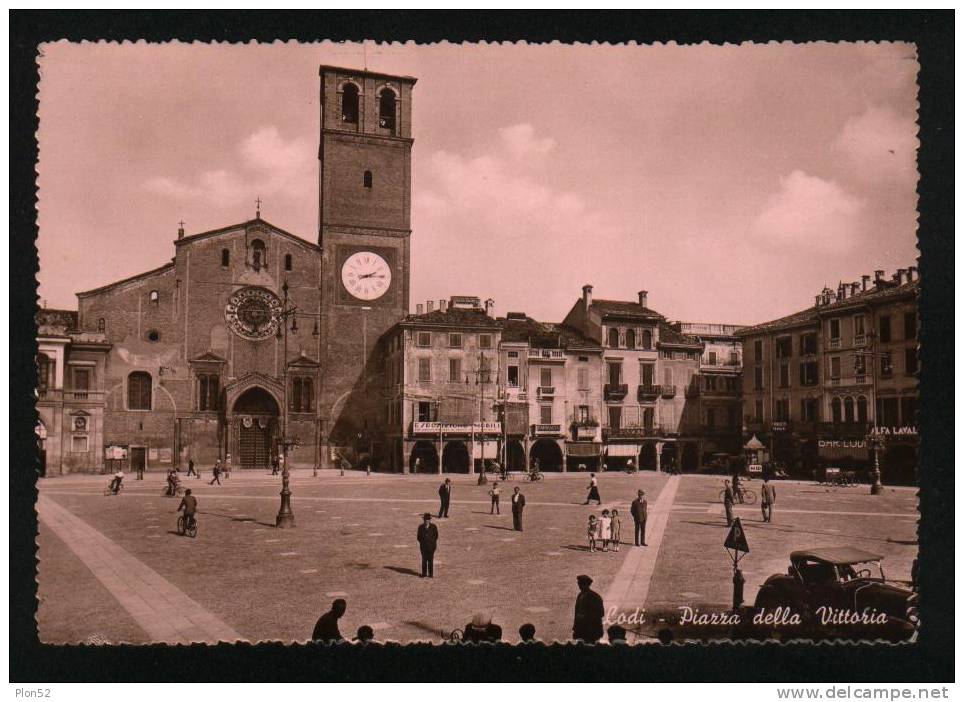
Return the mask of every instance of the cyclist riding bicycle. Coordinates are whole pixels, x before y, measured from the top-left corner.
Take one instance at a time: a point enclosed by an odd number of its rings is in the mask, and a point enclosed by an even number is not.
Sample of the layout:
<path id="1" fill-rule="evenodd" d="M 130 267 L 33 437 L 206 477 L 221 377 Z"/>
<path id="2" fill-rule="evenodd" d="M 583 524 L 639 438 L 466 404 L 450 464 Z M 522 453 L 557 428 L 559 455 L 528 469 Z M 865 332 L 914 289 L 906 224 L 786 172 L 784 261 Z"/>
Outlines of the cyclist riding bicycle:
<path id="1" fill-rule="evenodd" d="M 168 496 L 174 496 L 177 494 L 177 490 L 179 486 L 179 478 L 175 470 L 172 468 L 168 473 L 167 477 L 168 491 Z"/>
<path id="2" fill-rule="evenodd" d="M 197 510 L 197 499 L 192 494 L 192 490 L 188 487 L 176 511 L 183 511 L 185 516 L 188 528 L 192 527 L 195 523 L 195 517 Z"/>
<path id="3" fill-rule="evenodd" d="M 123 469 L 119 469 L 114 475 L 112 480 L 110 484 L 110 489 L 111 493 L 115 495 L 119 492 L 124 476 Z"/>

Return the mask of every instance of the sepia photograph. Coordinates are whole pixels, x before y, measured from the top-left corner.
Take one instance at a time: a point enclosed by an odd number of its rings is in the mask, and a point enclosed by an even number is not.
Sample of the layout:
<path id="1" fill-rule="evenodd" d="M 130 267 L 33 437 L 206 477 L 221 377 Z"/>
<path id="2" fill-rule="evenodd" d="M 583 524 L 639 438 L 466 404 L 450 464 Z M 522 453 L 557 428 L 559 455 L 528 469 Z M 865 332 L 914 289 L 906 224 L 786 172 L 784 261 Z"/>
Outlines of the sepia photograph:
<path id="1" fill-rule="evenodd" d="M 152 644 L 320 644 L 358 653 L 400 643 L 445 647 L 558 644 L 604 650 L 732 643 L 837 643 L 912 648 L 921 636 L 920 544 L 922 448 L 921 416 L 920 50 L 910 41 L 682 43 L 389 42 L 385 41 L 127 42 L 60 39 L 37 45 L 35 384 L 36 639 L 44 646 L 105 650 Z"/>

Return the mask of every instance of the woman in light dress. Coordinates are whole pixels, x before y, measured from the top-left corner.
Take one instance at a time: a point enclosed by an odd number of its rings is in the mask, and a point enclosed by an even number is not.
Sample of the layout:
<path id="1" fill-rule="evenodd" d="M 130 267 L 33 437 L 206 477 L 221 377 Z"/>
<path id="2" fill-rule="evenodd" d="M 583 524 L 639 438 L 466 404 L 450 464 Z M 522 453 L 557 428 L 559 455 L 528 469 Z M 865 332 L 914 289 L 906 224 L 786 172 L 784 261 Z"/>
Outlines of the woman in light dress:
<path id="1" fill-rule="evenodd" d="M 612 519 L 610 515 L 610 511 L 607 509 L 602 511 L 602 514 L 599 520 L 599 538 L 602 542 L 603 546 L 603 551 L 609 551 L 609 547 L 612 536 Z"/>

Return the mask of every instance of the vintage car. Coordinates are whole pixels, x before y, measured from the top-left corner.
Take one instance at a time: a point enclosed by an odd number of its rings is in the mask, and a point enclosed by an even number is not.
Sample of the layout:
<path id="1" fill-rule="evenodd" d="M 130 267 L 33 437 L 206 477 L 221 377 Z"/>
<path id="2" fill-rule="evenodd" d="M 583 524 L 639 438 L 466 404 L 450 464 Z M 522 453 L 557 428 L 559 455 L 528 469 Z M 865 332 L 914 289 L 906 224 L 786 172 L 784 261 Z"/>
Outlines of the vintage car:
<path id="1" fill-rule="evenodd" d="M 787 611 L 800 615 L 801 626 L 818 636 L 899 639 L 909 637 L 917 628 L 917 595 L 909 588 L 886 581 L 881 564 L 882 556 L 851 547 L 823 547 L 791 552 L 788 573 L 771 575 L 764 583 L 756 595 L 755 609 L 773 613 L 781 608 L 782 622 L 786 622 Z"/>

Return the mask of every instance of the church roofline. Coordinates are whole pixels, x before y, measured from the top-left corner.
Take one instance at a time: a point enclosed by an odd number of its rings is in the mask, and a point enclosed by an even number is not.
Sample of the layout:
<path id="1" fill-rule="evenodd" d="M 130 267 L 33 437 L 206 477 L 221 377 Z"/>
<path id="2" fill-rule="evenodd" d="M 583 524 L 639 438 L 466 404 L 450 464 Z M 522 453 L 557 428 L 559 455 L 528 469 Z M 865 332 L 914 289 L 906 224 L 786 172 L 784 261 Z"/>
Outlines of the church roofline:
<path id="1" fill-rule="evenodd" d="M 319 75 L 323 75 L 326 73 L 344 73 L 354 75 L 368 75 L 374 77 L 401 80 L 415 84 L 418 79 L 414 76 L 390 74 L 362 69 L 322 64 L 319 68 Z"/>
<path id="2" fill-rule="evenodd" d="M 173 260 L 160 267 L 119 280 L 97 288 L 75 293 L 78 298 L 84 297 L 100 293 L 115 287 L 164 272 L 169 269 L 173 269 L 175 265 Z"/>
<path id="3" fill-rule="evenodd" d="M 227 233 L 239 229 L 243 229 L 256 224 L 266 226 L 276 233 L 286 237 L 293 241 L 313 250 L 319 251 L 321 250 L 319 246 L 297 236 L 280 228 L 261 218 L 256 218 L 247 221 L 220 228 L 199 233 L 177 239 L 174 242 L 175 246 L 179 246 L 186 243 Z"/>

